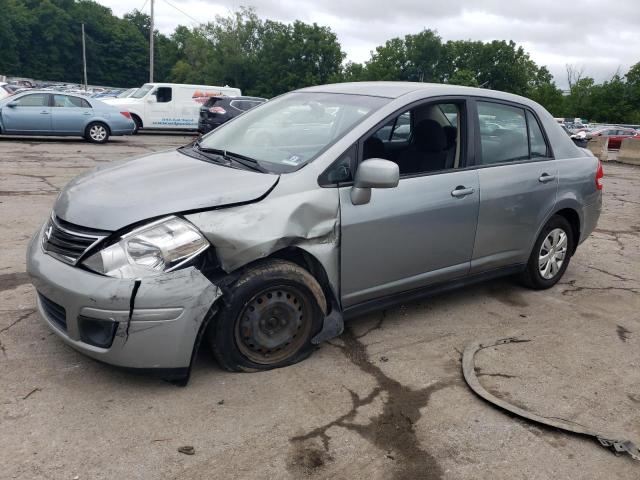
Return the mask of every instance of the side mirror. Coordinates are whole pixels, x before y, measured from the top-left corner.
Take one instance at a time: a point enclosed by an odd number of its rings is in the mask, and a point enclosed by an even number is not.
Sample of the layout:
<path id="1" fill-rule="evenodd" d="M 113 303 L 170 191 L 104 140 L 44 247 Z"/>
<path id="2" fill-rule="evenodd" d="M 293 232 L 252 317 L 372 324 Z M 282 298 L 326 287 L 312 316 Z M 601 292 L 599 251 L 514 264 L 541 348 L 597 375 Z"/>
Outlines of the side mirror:
<path id="1" fill-rule="evenodd" d="M 146 97 L 146 101 L 149 103 L 155 103 L 157 100 L 155 93 L 151 93 L 153 94 L 150 94 Z"/>
<path id="2" fill-rule="evenodd" d="M 372 188 L 393 188 L 397 186 L 399 182 L 399 168 L 397 164 L 388 160 L 376 158 L 363 161 L 359 166 L 355 175 L 354 185 L 351 190 L 350 194 L 351 200 L 353 205 L 359 205 L 368 203 L 370 201 Z"/>
<path id="3" fill-rule="evenodd" d="M 12 108 L 14 108 L 18 106 L 18 102 L 16 101 L 12 101 L 7 104 L 7 107 Z"/>

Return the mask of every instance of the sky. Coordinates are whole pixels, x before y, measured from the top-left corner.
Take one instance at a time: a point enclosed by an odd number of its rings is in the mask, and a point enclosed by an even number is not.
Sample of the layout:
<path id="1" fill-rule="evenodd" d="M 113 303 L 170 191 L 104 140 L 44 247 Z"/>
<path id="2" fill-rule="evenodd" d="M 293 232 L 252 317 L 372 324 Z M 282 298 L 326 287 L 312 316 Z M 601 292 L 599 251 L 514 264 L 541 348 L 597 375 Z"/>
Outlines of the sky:
<path id="1" fill-rule="evenodd" d="M 214 20 L 216 15 L 225 15 L 243 5 L 254 7 L 260 17 L 288 23 L 296 20 L 328 26 L 336 33 L 348 60 L 362 62 L 370 58 L 370 52 L 390 38 L 418 32 L 426 28 L 436 30 L 443 40 L 512 40 L 523 47 L 538 65 L 547 65 L 560 88 L 567 88 L 566 64 L 571 64 L 598 82 L 610 79 L 618 70 L 623 74 L 634 64 L 640 61 L 640 0 L 634 0 L 386 0 L 155 0 L 156 29 L 169 35 L 178 24 L 195 25 Z M 149 13 L 150 0 L 96 0 L 120 16 L 136 8 Z"/>

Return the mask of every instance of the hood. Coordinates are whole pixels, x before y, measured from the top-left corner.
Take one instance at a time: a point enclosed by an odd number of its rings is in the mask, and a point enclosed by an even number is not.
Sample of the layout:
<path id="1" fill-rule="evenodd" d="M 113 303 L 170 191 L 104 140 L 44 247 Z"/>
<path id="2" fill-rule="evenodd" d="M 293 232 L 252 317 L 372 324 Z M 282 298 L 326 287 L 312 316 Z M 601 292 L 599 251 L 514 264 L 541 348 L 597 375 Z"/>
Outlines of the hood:
<path id="1" fill-rule="evenodd" d="M 84 227 L 113 231 L 146 219 L 186 211 L 254 201 L 266 194 L 280 178 L 276 175 L 236 169 L 210 163 L 187 156 L 174 149 L 100 167 L 75 178 L 63 189 L 55 203 L 54 211 L 57 216 L 66 221 Z"/>

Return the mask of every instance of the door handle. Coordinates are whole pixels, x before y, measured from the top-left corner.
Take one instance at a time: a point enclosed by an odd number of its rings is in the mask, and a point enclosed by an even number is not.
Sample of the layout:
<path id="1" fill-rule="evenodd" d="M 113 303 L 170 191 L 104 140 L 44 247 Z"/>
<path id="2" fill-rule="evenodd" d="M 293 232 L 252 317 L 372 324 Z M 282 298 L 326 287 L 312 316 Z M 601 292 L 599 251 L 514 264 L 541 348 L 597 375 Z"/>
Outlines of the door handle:
<path id="1" fill-rule="evenodd" d="M 452 192 L 451 190 L 451 195 L 456 198 L 461 198 L 474 193 L 475 192 L 474 188 L 466 188 L 463 186 L 457 186 Z"/>
<path id="2" fill-rule="evenodd" d="M 90 112 L 83 112 L 83 115 L 88 116 L 93 114 Z"/>
<path id="3" fill-rule="evenodd" d="M 51 113 L 48 111 L 41 111 L 40 114 L 47 115 Z"/>
<path id="4" fill-rule="evenodd" d="M 544 173 L 538 178 L 539 182 L 543 183 L 547 183 L 551 181 L 555 180 L 555 175 L 550 175 L 546 173 Z"/>

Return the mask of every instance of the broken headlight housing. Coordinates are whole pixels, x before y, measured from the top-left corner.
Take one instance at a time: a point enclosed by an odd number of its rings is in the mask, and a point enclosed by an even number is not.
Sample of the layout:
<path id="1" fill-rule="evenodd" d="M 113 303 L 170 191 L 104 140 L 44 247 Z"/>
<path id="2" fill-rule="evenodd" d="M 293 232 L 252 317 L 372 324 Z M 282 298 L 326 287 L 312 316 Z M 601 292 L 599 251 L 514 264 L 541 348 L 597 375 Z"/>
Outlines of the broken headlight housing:
<path id="1" fill-rule="evenodd" d="M 187 263 L 210 246 L 209 242 L 192 224 L 178 217 L 170 216 L 135 229 L 123 235 L 115 242 L 103 248 L 89 257 L 82 263 L 84 267 L 101 274 L 118 278 L 138 278 L 172 271 Z"/>

